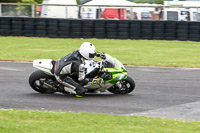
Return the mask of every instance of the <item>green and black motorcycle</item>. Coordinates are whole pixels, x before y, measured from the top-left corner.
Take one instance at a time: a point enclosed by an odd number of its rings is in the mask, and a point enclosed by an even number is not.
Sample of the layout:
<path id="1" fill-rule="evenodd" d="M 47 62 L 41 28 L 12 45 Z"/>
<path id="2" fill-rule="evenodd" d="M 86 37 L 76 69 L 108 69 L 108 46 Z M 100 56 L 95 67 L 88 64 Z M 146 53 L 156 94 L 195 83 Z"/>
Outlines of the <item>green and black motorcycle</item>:
<path id="1" fill-rule="evenodd" d="M 104 92 L 108 91 L 115 94 L 127 94 L 131 92 L 135 89 L 135 83 L 133 79 L 129 76 L 128 75 L 127 71 L 123 64 L 117 59 L 107 54 L 105 54 L 106 58 L 105 60 L 97 61 L 92 60 L 90 61 L 85 61 L 86 75 L 87 78 L 96 78 L 100 77 L 103 78 L 103 82 L 101 85 L 89 83 L 82 86 L 86 89 L 86 93 L 95 93 Z M 61 84 L 55 79 L 53 72 L 55 61 L 54 61 L 50 59 L 42 59 L 38 60 L 34 60 L 33 63 L 33 67 L 37 68 L 39 70 L 32 73 L 29 78 L 29 83 L 32 88 L 33 89 L 38 92 L 43 93 L 48 93 L 61 92 L 60 89 Z M 72 78 L 76 81 L 77 77 L 72 75 Z"/>

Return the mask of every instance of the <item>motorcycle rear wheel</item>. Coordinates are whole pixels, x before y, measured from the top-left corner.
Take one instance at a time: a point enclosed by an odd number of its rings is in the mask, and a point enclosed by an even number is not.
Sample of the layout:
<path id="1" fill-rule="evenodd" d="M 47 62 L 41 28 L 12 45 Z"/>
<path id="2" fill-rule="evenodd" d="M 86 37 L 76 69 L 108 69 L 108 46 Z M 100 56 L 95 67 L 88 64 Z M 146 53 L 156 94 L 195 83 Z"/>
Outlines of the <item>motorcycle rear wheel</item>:
<path id="1" fill-rule="evenodd" d="M 47 94 L 51 94 L 55 92 L 55 91 L 51 89 L 46 86 L 47 87 L 37 85 L 37 82 L 40 82 L 42 80 L 46 82 L 52 82 L 56 80 L 54 76 L 49 75 L 40 70 L 34 72 L 30 75 L 29 80 L 29 84 L 33 90 L 34 90 L 41 93 Z"/>
<path id="2" fill-rule="evenodd" d="M 127 78 L 121 81 L 120 81 L 122 85 L 122 88 L 120 88 L 116 85 L 115 85 L 108 89 L 109 92 L 116 94 L 127 94 L 131 92 L 135 89 L 135 83 L 133 79 L 128 76 Z"/>

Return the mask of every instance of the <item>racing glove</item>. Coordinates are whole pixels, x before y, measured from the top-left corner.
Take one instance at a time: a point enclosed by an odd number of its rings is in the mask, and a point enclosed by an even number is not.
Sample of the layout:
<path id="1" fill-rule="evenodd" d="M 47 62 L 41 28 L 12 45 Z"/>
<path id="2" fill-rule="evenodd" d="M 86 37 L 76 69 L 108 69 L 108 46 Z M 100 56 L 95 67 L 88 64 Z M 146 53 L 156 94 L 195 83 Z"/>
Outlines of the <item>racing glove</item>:
<path id="1" fill-rule="evenodd" d="M 92 80 L 92 84 L 102 85 L 103 81 L 103 78 L 95 78 Z"/>
<path id="2" fill-rule="evenodd" d="M 104 52 L 96 51 L 96 56 L 101 58 L 102 59 L 106 59 L 105 53 Z"/>

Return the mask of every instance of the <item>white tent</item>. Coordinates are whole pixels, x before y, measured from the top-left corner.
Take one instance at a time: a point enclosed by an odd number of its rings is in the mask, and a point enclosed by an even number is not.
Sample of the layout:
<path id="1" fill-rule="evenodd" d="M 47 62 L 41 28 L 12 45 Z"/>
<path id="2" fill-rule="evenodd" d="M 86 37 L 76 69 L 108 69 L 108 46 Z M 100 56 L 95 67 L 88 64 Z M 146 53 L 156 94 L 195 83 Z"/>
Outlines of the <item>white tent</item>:
<path id="1" fill-rule="evenodd" d="M 61 5 L 59 6 L 51 6 L 49 5 L 45 6 L 47 5 L 42 6 L 41 17 L 45 17 L 62 18 L 78 18 L 78 7 L 76 6 L 70 6 L 66 7 L 65 5 L 77 5 L 77 4 L 76 0 L 43 0 L 43 3 L 41 4 L 50 4 Z"/>
<path id="2" fill-rule="evenodd" d="M 135 3 L 125 0 L 94 0 L 90 1 L 82 5 L 94 5 L 109 6 L 132 6 L 137 5 Z"/>

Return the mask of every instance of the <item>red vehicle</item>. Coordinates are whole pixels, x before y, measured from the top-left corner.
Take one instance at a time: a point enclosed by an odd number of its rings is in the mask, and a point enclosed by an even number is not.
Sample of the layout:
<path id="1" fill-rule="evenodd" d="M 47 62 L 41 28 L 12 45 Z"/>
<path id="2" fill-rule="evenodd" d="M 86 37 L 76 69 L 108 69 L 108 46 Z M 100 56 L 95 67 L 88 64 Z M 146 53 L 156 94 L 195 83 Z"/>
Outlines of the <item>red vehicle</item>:
<path id="1" fill-rule="evenodd" d="M 120 19 L 121 20 L 128 19 L 128 14 L 127 10 L 122 8 L 118 9 L 110 8 L 105 8 L 105 9 L 102 15 L 102 18 L 107 19 L 105 18 L 114 19 Z"/>

